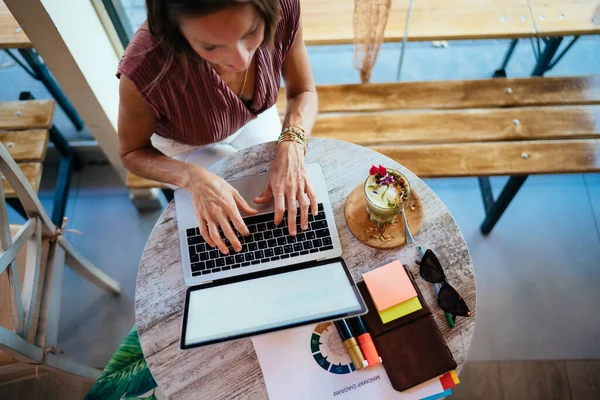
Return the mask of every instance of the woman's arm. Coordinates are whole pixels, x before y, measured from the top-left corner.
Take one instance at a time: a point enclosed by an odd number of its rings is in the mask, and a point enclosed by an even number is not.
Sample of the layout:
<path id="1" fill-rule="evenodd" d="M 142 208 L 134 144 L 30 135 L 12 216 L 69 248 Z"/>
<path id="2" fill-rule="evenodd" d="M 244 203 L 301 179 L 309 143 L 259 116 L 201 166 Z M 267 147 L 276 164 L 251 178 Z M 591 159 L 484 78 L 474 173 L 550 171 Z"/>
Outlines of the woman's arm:
<path id="1" fill-rule="evenodd" d="M 303 40 L 302 29 L 302 22 L 300 19 L 299 27 L 295 41 L 292 47 L 285 58 L 283 66 L 283 76 L 286 88 L 287 105 L 286 109 L 286 113 L 283 124 L 284 127 L 291 123 L 301 125 L 305 130 L 309 137 L 313 127 L 318 113 L 318 98 L 306 47 Z"/>
<path id="2" fill-rule="evenodd" d="M 155 131 L 156 119 L 152 111 L 139 92 L 132 81 L 122 74 L 120 80 L 120 99 L 118 124 L 119 150 L 121 159 L 125 167 L 133 173 L 142 177 L 182 187 L 189 185 L 193 169 L 198 167 L 165 156 L 152 146 L 150 138 Z"/>
<path id="3" fill-rule="evenodd" d="M 218 231 L 219 225 L 236 251 L 240 251 L 242 247 L 229 221 L 233 223 L 234 228 L 244 235 L 248 235 L 249 231 L 242 218 L 239 209 L 248 214 L 255 214 L 257 211 L 248 205 L 235 188 L 220 177 L 199 166 L 176 160 L 164 155 L 152 146 L 150 139 L 155 129 L 156 120 L 152 111 L 146 103 L 131 80 L 122 75 L 120 85 L 120 100 L 118 125 L 120 154 L 124 166 L 136 175 L 186 188 L 192 195 L 201 235 L 211 247 L 217 246 L 225 255 L 230 251 Z"/>
<path id="4" fill-rule="evenodd" d="M 297 213 L 296 208 L 296 200 L 300 209 L 300 226 L 302 230 L 308 229 L 308 219 L 309 203 L 305 197 L 308 196 L 312 213 L 316 216 L 318 212 L 316 196 L 308 179 L 304 157 L 304 149 L 302 145 L 291 141 L 286 141 L 279 144 L 276 156 L 271 164 L 267 186 L 262 195 L 253 200 L 257 203 L 264 203 L 274 198 L 274 222 L 277 226 L 282 220 L 287 205 L 288 221 L 295 221 Z M 306 48 L 303 41 L 302 30 L 302 22 L 300 21 L 296 38 L 283 63 L 283 77 L 286 85 L 287 107 L 284 122 L 284 127 L 291 123 L 301 125 L 305 130 L 308 139 L 316 118 L 318 110 L 318 99 Z M 297 230 L 295 224 L 288 224 L 290 235 L 295 235 Z"/>

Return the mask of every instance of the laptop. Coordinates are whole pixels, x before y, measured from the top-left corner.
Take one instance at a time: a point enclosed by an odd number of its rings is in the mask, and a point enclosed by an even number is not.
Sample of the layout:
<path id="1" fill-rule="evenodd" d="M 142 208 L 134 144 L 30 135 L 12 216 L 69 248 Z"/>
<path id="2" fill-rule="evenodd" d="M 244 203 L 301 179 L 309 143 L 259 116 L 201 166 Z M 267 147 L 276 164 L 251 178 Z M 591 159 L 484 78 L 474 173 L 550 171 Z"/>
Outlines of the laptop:
<path id="1" fill-rule="evenodd" d="M 283 221 L 278 227 L 274 225 L 273 204 L 256 205 L 252 200 L 263 192 L 268 177 L 267 173 L 228 181 L 259 212 L 255 215 L 242 217 L 251 233 L 248 237 L 237 234 L 243 249 L 236 253 L 221 233 L 231 253 L 224 255 L 216 248 L 210 248 L 200 234 L 191 195 L 184 189 L 175 190 L 175 202 L 184 278 L 187 289 L 183 315 L 180 348 L 185 349 L 242 338 L 297 326 L 365 314 L 368 310 L 341 255 L 342 250 L 324 177 L 320 164 L 308 164 L 307 173 L 318 200 L 318 216 L 309 215 L 309 229 L 303 232 L 298 225 L 296 236 L 289 236 L 288 225 L 293 224 L 299 225 L 299 211 L 295 221 L 289 221 L 286 210 Z"/>
<path id="2" fill-rule="evenodd" d="M 229 247 L 229 255 L 225 255 L 217 248 L 211 248 L 200 235 L 191 194 L 186 189 L 177 189 L 174 194 L 181 250 L 184 279 L 186 286 L 194 286 L 217 280 L 291 265 L 340 257 L 342 253 L 331 205 L 321 166 L 315 163 L 306 165 L 308 176 L 317 198 L 319 211 L 316 217 L 309 213 L 309 230 L 303 231 L 299 227 L 300 214 L 298 209 L 296 221 L 288 221 L 287 209 L 283 221 L 278 227 L 274 225 L 274 216 L 273 203 L 262 205 L 255 204 L 252 199 L 262 194 L 266 185 L 268 173 L 228 181 L 252 207 L 258 210 L 257 215 L 243 217 L 251 235 L 244 237 L 236 231 L 243 250 L 237 254 L 223 234 L 222 236 Z M 291 223 L 297 224 L 297 233 L 295 237 L 289 235 L 287 226 Z"/>

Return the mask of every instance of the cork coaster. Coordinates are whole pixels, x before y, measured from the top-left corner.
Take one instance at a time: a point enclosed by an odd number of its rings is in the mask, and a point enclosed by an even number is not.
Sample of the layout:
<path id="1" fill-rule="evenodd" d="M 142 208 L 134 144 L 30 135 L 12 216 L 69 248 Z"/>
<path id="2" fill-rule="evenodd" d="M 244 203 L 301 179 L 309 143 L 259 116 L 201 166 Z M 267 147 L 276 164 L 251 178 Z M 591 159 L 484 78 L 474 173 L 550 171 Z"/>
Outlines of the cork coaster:
<path id="1" fill-rule="evenodd" d="M 386 242 L 376 238 L 372 238 L 366 230 L 370 228 L 376 228 L 377 224 L 371 221 L 366 210 L 366 200 L 364 192 L 364 183 L 361 183 L 354 189 L 348 197 L 345 206 L 345 217 L 348 228 L 358 240 L 367 245 L 375 248 L 384 249 L 389 249 L 398 247 L 404 245 L 406 241 L 404 226 L 401 213 L 397 216 L 395 222 L 391 224 L 386 228 L 385 232 L 394 238 Z M 411 196 L 406 206 L 405 211 L 409 227 L 413 237 L 418 233 L 423 221 L 423 206 L 418 194 L 412 191 Z M 411 209 L 411 205 L 414 205 L 414 210 Z"/>

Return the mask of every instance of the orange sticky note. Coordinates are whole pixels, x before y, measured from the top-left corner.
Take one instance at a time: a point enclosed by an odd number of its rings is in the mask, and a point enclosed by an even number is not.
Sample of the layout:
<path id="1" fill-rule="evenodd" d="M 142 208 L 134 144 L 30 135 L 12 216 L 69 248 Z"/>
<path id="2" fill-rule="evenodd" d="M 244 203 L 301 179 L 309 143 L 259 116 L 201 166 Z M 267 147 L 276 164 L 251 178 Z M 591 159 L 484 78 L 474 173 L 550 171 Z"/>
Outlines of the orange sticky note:
<path id="1" fill-rule="evenodd" d="M 373 270 L 363 275 L 363 278 L 375 305 L 378 311 L 384 310 L 418 296 L 401 262 L 397 260 L 393 262 Z"/>

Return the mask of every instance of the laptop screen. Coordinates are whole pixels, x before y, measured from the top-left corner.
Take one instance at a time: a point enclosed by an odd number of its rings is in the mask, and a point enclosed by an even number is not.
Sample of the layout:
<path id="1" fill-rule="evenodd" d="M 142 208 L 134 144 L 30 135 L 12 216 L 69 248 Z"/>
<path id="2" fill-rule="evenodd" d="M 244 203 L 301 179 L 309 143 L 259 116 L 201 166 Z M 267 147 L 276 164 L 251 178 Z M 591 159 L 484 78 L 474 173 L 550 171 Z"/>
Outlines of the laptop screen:
<path id="1" fill-rule="evenodd" d="M 190 289 L 189 300 L 182 344 L 183 348 L 222 341 L 311 322 L 339 318 L 366 312 L 363 302 L 340 261 L 336 260 L 320 265 L 207 288 Z"/>

